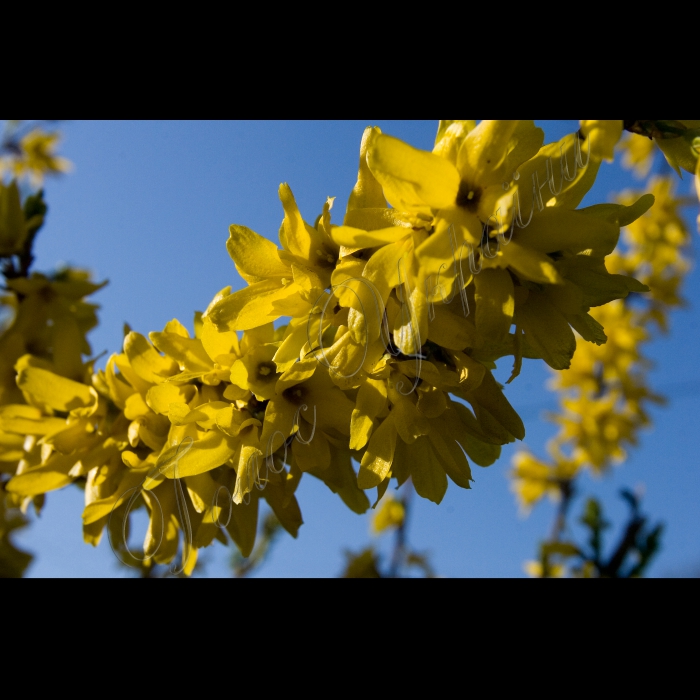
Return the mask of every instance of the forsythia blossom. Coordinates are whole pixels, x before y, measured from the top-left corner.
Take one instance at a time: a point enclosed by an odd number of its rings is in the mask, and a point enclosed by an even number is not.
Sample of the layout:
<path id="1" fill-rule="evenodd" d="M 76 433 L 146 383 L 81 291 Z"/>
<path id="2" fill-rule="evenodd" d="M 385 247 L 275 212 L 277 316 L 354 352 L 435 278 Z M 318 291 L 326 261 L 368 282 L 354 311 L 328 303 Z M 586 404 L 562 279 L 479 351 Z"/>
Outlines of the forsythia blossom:
<path id="1" fill-rule="evenodd" d="M 362 139 L 358 177 L 340 227 L 330 222 L 335 200 L 327 199 L 313 225 L 303 218 L 288 184 L 279 188 L 283 217 L 279 247 L 242 225 L 231 225 L 227 249 L 247 287 L 237 292 L 225 287 L 195 319 L 192 335 L 177 319 L 147 337 L 127 331 L 121 353 L 109 357 L 105 369 L 95 371 L 84 335 L 94 323 L 94 307 L 82 300 L 99 287 L 76 273 L 51 279 L 36 275 L 11 281 L 5 302 L 12 315 L 1 341 L 8 349 L 0 356 L 0 465 L 12 476 L 5 488 L 18 505 L 77 480 L 85 485 L 84 537 L 96 545 L 107 527 L 119 552 L 125 548 L 123 525 L 135 503 L 147 507 L 151 521 L 143 545 L 144 559 L 170 563 L 181 549 L 182 571 L 192 572 L 199 549 L 229 535 L 246 557 L 254 548 L 260 499 L 266 501 L 284 528 L 295 537 L 303 519 L 294 493 L 305 472 L 321 480 L 357 514 L 369 509 L 368 489 L 376 488 L 379 502 L 393 479 L 400 485 L 410 479 L 419 495 L 440 504 L 450 481 L 470 489 L 472 462 L 485 468 L 499 459 L 502 445 L 524 438 L 523 423 L 492 373 L 499 358 L 512 356 L 516 378 L 524 358 L 544 360 L 551 368 L 581 374 L 577 358 L 584 353 L 604 353 L 608 336 L 632 368 L 635 339 L 619 330 L 625 312 L 620 299 L 653 286 L 651 276 L 638 282 L 614 256 L 622 226 L 642 226 L 655 199 L 651 194 L 583 208 L 579 204 L 593 184 L 602 159 L 609 158 L 622 132 L 622 121 L 585 121 L 578 133 L 543 146 L 543 133 L 530 120 L 441 121 L 433 152 L 421 151 L 373 128 Z M 532 503 L 586 460 L 602 469 L 610 442 L 633 438 L 644 394 L 626 395 L 620 378 L 622 410 L 615 399 L 597 408 L 583 422 L 562 418 L 563 443 L 576 441 L 577 449 L 567 463 L 551 468 L 526 457 L 519 460 L 522 499 Z M 19 247 L 31 222 L 20 219 L 14 193 L 8 192 L 0 228 L 0 246 Z M 397 524 L 404 515 L 388 504 L 376 522 L 378 530 Z M 578 416 L 590 409 L 590 393 L 570 400 L 569 411 Z M 659 184 L 653 194 L 662 198 L 668 193 Z M 594 393 L 598 377 L 585 377 Z M 32 153 L 51 153 L 49 143 Z"/>
<path id="2" fill-rule="evenodd" d="M 643 345 L 651 339 L 654 325 L 664 332 L 668 331 L 668 312 L 684 303 L 678 292 L 690 265 L 684 253 L 690 241 L 690 234 L 679 209 L 688 202 L 675 196 L 673 178 L 653 176 L 646 184 L 655 197 L 655 206 L 624 229 L 623 245 L 608 257 L 608 266 L 611 272 L 635 277 L 648 287 L 649 293 L 642 296 L 637 304 L 626 304 L 624 300 L 613 301 L 594 310 L 593 315 L 597 322 L 606 329 L 607 343 L 598 346 L 579 341 L 570 369 L 556 374 L 552 382 L 553 388 L 560 393 L 561 410 L 551 418 L 561 429 L 549 445 L 550 460 L 540 461 L 527 452 L 518 453 L 514 460 L 513 485 L 522 506 L 527 509 L 548 494 L 556 500 L 583 468 L 601 472 L 625 458 L 627 447 L 637 444 L 639 432 L 649 424 L 648 405 L 664 401 L 648 387 L 647 375 L 650 365 L 643 353 Z M 634 134 L 622 146 L 626 153 L 641 153 L 641 149 L 629 142 L 648 140 Z M 625 191 L 619 198 L 620 202 L 629 204 L 636 200 L 637 194 Z M 638 165 L 640 160 L 631 158 L 626 161 L 630 168 Z"/>

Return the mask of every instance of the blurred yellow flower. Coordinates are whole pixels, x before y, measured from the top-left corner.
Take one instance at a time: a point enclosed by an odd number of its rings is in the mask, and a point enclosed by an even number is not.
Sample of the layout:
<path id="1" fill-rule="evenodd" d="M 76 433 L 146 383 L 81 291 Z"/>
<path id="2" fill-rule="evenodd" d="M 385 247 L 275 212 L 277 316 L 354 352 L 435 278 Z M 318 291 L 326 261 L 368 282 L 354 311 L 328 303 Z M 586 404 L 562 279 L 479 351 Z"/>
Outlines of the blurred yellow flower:
<path id="1" fill-rule="evenodd" d="M 56 132 L 47 132 L 40 128 L 36 128 L 28 133 L 19 141 L 18 152 L 0 159 L 0 178 L 7 172 L 18 178 L 28 177 L 33 185 L 37 187 L 41 185 L 45 176 L 59 174 L 67 172 L 72 168 L 72 163 L 65 158 L 54 154 L 61 136 Z"/>
<path id="2" fill-rule="evenodd" d="M 654 154 L 656 153 L 654 140 L 640 135 L 632 134 L 628 133 L 618 144 L 618 147 L 623 154 L 622 164 L 625 168 L 633 170 L 636 175 L 641 178 L 647 177 L 653 164 Z"/>
<path id="3" fill-rule="evenodd" d="M 372 520 L 372 531 L 377 535 L 389 530 L 398 528 L 402 526 L 405 518 L 405 508 L 403 504 L 391 497 L 386 496 L 382 501 Z"/>

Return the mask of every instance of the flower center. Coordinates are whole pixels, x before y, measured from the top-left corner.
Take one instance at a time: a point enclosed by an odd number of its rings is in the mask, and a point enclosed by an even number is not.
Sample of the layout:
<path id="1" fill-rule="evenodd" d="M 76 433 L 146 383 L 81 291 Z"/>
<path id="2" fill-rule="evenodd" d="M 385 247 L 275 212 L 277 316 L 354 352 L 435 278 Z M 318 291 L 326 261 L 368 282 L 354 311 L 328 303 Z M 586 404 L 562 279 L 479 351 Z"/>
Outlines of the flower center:
<path id="1" fill-rule="evenodd" d="M 261 379 L 268 379 L 276 374 L 276 366 L 271 362 L 263 362 L 258 365 L 258 377 Z"/>
<path id="2" fill-rule="evenodd" d="M 324 247 L 315 251 L 317 256 L 317 266 L 324 268 L 334 268 L 337 261 L 337 258 Z"/>
<path id="3" fill-rule="evenodd" d="M 456 200 L 456 204 L 472 213 L 476 214 L 482 193 L 481 189 L 473 186 L 466 182 L 461 181 Z"/>
<path id="4" fill-rule="evenodd" d="M 304 401 L 306 391 L 301 387 L 297 386 L 295 387 L 291 387 L 283 392 L 284 398 L 291 403 L 297 406 L 301 405 Z"/>

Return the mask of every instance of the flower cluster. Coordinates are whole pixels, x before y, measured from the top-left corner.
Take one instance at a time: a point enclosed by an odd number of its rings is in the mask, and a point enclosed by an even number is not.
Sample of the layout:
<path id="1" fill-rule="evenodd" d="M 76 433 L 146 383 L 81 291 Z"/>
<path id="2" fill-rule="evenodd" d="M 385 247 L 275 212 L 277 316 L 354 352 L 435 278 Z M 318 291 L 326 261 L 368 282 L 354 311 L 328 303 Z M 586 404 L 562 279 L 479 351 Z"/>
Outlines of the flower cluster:
<path id="1" fill-rule="evenodd" d="M 361 514 L 371 506 L 365 491 L 376 487 L 379 502 L 393 478 L 400 486 L 410 478 L 418 494 L 439 504 L 450 481 L 469 489 L 472 478 L 470 462 L 486 467 L 498 459 L 502 445 L 524 438 L 524 425 L 493 375 L 497 359 L 512 356 L 514 380 L 525 358 L 542 359 L 556 371 L 570 368 L 578 336 L 596 346 L 605 344 L 605 316 L 590 312 L 648 287 L 605 266 L 623 227 L 632 224 L 652 206 L 654 197 L 578 208 L 622 129 L 621 121 L 587 121 L 579 132 L 547 146 L 533 121 L 441 121 L 434 150 L 426 153 L 370 127 L 362 139 L 358 177 L 341 226 L 331 224 L 332 198 L 311 225 L 302 217 L 288 184 L 278 190 L 284 212 L 279 247 L 244 226 L 231 225 L 227 249 L 247 287 L 237 292 L 224 288 L 195 320 L 193 335 L 176 319 L 147 338 L 129 330 L 122 350 L 97 372 L 79 356 L 88 353 L 83 335 L 94 319 L 82 298 L 96 289 L 86 280 L 22 279 L 13 283 L 17 313 L 2 342 L 22 338 L 2 360 L 4 389 L 1 425 L 5 464 L 19 460 L 6 489 L 17 499 L 32 499 L 77 480 L 85 486 L 84 535 L 95 545 L 106 527 L 119 554 L 126 553 L 128 513 L 142 502 L 151 517 L 142 559 L 166 564 L 182 549 L 182 571 L 192 572 L 199 550 L 228 533 L 245 557 L 254 549 L 259 501 L 264 498 L 286 530 L 295 536 L 303 520 L 294 494 L 304 472 L 320 479 L 354 511 Z M 22 308 L 35 315 L 43 303 L 53 323 L 22 323 Z M 21 334 L 39 327 L 49 345 Z"/>
<path id="2" fill-rule="evenodd" d="M 521 452 L 515 458 L 513 475 L 514 487 L 522 506 L 529 508 L 546 495 L 557 499 L 584 468 L 599 473 L 625 459 L 627 447 L 636 445 L 640 431 L 650 423 L 647 406 L 664 400 L 649 388 L 647 376 L 651 364 L 644 355 L 643 347 L 653 336 L 654 325 L 663 332 L 668 331 L 668 314 L 674 308 L 684 304 L 679 291 L 690 266 L 684 252 L 690 242 L 690 234 L 679 209 L 690 202 L 676 196 L 672 176 L 654 176 L 647 182 L 657 201 L 650 211 L 624 229 L 623 245 L 608 258 L 609 269 L 617 274 L 633 275 L 649 287 L 649 293 L 631 303 L 616 301 L 594 309 L 593 316 L 606 330 L 608 342 L 600 347 L 581 342 L 570 368 L 554 377 L 551 386 L 561 395 L 561 410 L 551 418 L 561 429 L 549 446 L 551 460 L 540 460 L 528 452 Z M 635 139 L 645 143 L 639 136 L 632 136 L 632 145 L 625 144 L 627 153 L 647 152 L 645 148 L 634 144 Z M 637 195 L 627 191 L 618 198 L 625 204 L 634 201 Z M 630 167 L 642 163 L 646 172 L 650 169 L 643 161 L 629 159 Z"/>

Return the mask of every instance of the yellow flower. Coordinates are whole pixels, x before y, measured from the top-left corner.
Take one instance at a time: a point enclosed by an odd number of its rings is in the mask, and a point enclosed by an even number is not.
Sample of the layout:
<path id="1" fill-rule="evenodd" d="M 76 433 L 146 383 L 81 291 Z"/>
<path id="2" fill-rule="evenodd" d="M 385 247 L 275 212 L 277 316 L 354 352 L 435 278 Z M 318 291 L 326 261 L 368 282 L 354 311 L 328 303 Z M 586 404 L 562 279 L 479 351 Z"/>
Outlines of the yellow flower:
<path id="1" fill-rule="evenodd" d="M 330 446 L 333 439 L 338 439 L 346 444 L 350 429 L 353 404 L 331 380 L 327 372 L 313 356 L 295 364 L 277 380 L 274 395 L 266 406 L 261 442 L 268 456 L 280 449 L 288 438 L 296 436 L 291 445 L 291 455 L 301 471 L 324 470 L 330 465 Z"/>
<path id="2" fill-rule="evenodd" d="M 348 257 L 360 249 L 380 248 L 371 255 L 361 275 L 374 286 L 381 316 L 392 288 L 400 286 L 409 308 L 405 314 L 404 331 L 397 333 L 400 349 L 406 354 L 417 353 L 428 334 L 429 304 L 449 296 L 456 284 L 461 290 L 466 283 L 456 261 L 465 255 L 458 247 L 464 241 L 474 244 L 481 242 L 483 228 L 494 218 L 504 194 L 502 184 L 506 176 L 537 151 L 542 141 L 542 132 L 530 122 L 485 121 L 476 127 L 466 121 L 441 124 L 434 153 L 421 151 L 375 129 L 366 132 L 363 140 L 358 182 L 349 203 L 344 226 L 332 230 L 331 235 L 341 246 L 342 261 L 351 268 L 357 263 Z M 353 306 L 359 312 L 358 303 L 368 301 L 366 292 Z M 379 336 L 376 322 L 369 338 Z M 385 207 L 381 192 L 393 209 Z M 366 165 L 362 155 L 366 149 Z"/>
<path id="3" fill-rule="evenodd" d="M 7 486 L 9 492 L 25 499 L 64 486 L 77 478 L 86 478 L 86 506 L 83 516 L 85 541 L 97 545 L 107 524 L 117 552 L 130 561 L 121 533 L 109 523 L 127 522 L 134 499 L 141 494 L 148 509 L 150 523 L 143 546 L 145 562 L 166 563 L 174 559 L 182 543 L 182 571 L 192 572 L 199 548 L 210 544 L 224 525 L 246 557 L 254 546 L 260 489 L 283 526 L 295 536 L 302 518 L 293 493 L 299 481 L 280 466 L 261 474 L 259 436 L 265 409 L 247 390 L 229 383 L 229 375 L 241 356 L 256 349 L 256 342 L 264 341 L 265 329 L 246 333 L 240 345 L 234 332 L 218 331 L 208 319 L 196 323 L 196 337 L 191 339 L 185 328 L 175 319 L 150 337 L 166 355 L 160 355 L 144 337 L 130 331 L 125 338 L 123 354 L 110 358 L 105 371 L 94 374 L 91 385 L 58 376 L 39 360 L 27 356 L 18 362 L 18 385 L 29 405 L 0 407 L 0 433 L 5 456 L 21 457 L 16 473 Z M 22 449 L 12 437 L 21 435 Z"/>
<path id="4" fill-rule="evenodd" d="M 55 131 L 50 133 L 38 128 L 25 135 L 19 142 L 19 154 L 13 157 L 7 157 L 0 164 L 0 177 L 5 170 L 13 172 L 14 176 L 19 178 L 28 176 L 34 186 L 40 186 L 46 174 L 57 174 L 68 172 L 72 166 L 71 162 L 62 157 L 55 155 L 55 151 L 60 137 Z"/>
<path id="5" fill-rule="evenodd" d="M 21 277 L 8 281 L 8 321 L 0 343 L 0 470 L 14 474 L 7 487 L 12 502 L 26 507 L 34 498 L 79 479 L 85 481 L 84 538 L 96 545 L 106 527 L 120 556 L 129 556 L 122 532 L 137 501 L 148 509 L 149 527 L 142 546 L 146 562 L 168 563 L 181 554 L 181 569 L 192 572 L 200 548 L 210 545 L 224 527 L 246 557 L 254 547 L 260 499 L 266 500 L 284 527 L 295 537 L 302 520 L 294 493 L 304 473 L 320 479 L 356 513 L 370 507 L 365 490 L 376 487 L 379 502 L 393 478 L 401 485 L 410 478 L 419 496 L 440 504 L 450 480 L 470 489 L 471 465 L 488 466 L 499 458 L 502 445 L 524 438 L 524 425 L 492 373 L 498 358 L 513 355 L 515 378 L 525 358 L 541 358 L 557 370 L 572 367 L 556 384 L 562 389 L 579 388 L 565 398 L 550 463 L 522 454 L 516 461 L 516 489 L 526 506 L 560 490 L 584 465 L 600 471 L 621 455 L 647 421 L 645 406 L 656 398 L 634 375 L 642 360 L 637 346 L 647 338 L 644 322 L 674 297 L 684 264 L 680 250 L 687 237 L 677 222 L 677 205 L 666 183 L 653 185 L 659 206 L 649 212 L 655 196 L 626 196 L 621 203 L 578 208 L 622 132 L 621 121 L 582 121 L 581 132 L 542 147 L 542 132 L 530 121 L 441 121 L 432 154 L 370 129 L 363 135 L 358 175 L 341 227 L 330 226 L 331 199 L 313 226 L 304 222 L 288 185 L 279 187 L 284 214 L 279 247 L 243 226 L 231 226 L 227 250 L 248 287 L 235 293 L 225 287 L 195 320 L 193 337 L 177 319 L 146 337 L 129 330 L 122 350 L 94 375 L 84 334 L 96 323 L 94 308 L 82 299 L 97 288 L 84 278 Z M 10 186 L 0 202 L 0 251 L 18 251 L 31 236 L 29 221 Z M 653 258 L 642 278 L 655 290 L 647 317 L 617 301 L 647 288 L 630 276 L 640 271 L 642 250 Z M 400 524 L 402 516 L 395 502 L 387 501 L 374 522 L 378 529 Z M 628 254 L 615 253 L 621 227 L 627 227 Z M 284 315 L 292 320 L 275 330 L 273 322 Z"/>
<path id="6" fill-rule="evenodd" d="M 390 301 L 394 288 L 401 303 L 400 323 L 391 329 L 399 350 L 405 354 L 416 354 L 431 334 L 446 336 L 441 324 L 452 315 L 441 314 L 434 332 L 429 321 L 438 306 L 461 290 L 464 313 L 469 313 L 470 297 L 474 299 L 476 332 L 468 342 L 486 361 L 507 354 L 516 354 L 515 377 L 521 356 L 541 357 L 558 370 L 568 366 L 576 346 L 572 326 L 590 342 L 604 342 L 604 333 L 587 313 L 593 304 L 585 302 L 598 288 L 617 289 L 618 296 L 645 289 L 633 280 L 610 279 L 603 261 L 617 243 L 620 227 L 640 216 L 654 200 L 645 196 L 632 206 L 604 205 L 574 210 L 594 181 L 599 161 L 589 158 L 589 164 L 578 171 L 581 155 L 578 135 L 571 136 L 534 152 L 542 140 L 532 123 L 517 124 L 510 140 L 503 137 L 501 159 L 492 158 L 501 179 L 497 182 L 478 159 L 470 166 L 465 150 L 471 146 L 478 151 L 485 122 L 471 132 L 468 125 L 456 122 L 441 129 L 435 154 L 423 153 L 375 131 L 366 139 L 368 168 L 361 166 L 356 187 L 368 201 L 352 196 L 345 219 L 377 227 L 378 195 L 370 176 L 383 185 L 394 217 L 404 220 L 402 225 L 370 231 L 346 226 L 333 229 L 330 235 L 345 248 L 332 279 L 341 304 L 352 307 L 349 325 L 356 343 L 364 336 L 372 340 L 380 336 L 379 319 Z M 456 179 L 460 188 L 473 181 L 472 194 L 484 193 L 484 210 L 467 211 L 472 228 L 452 218 L 453 229 L 444 227 L 446 212 L 430 194 L 440 181 L 430 168 L 443 174 L 443 180 Z M 503 194 L 503 180 L 511 180 L 509 169 L 518 167 L 520 183 Z M 527 200 L 530 181 L 534 186 L 528 221 L 523 221 L 522 200 Z M 558 186 L 552 169 L 552 157 L 562 165 Z M 480 254 L 470 248 L 459 247 L 461 241 L 481 243 Z M 494 133 L 507 132 L 510 127 L 488 123 Z M 543 200 L 541 190 L 548 181 L 552 196 Z M 524 338 L 507 334 L 514 322 Z M 466 256 L 472 273 L 465 279 Z M 465 238 L 453 235 L 454 223 Z M 364 285 L 345 281 L 362 277 Z M 350 208 L 362 203 L 372 205 L 364 209 Z M 464 169 L 448 176 L 461 162 Z M 366 255 L 356 253 L 358 248 L 368 249 Z M 509 237 L 503 235 L 512 221 Z M 337 291 L 344 282 L 349 290 Z"/>
<path id="7" fill-rule="evenodd" d="M 399 501 L 387 496 L 383 500 L 372 521 L 372 529 L 375 534 L 380 534 L 387 530 L 395 529 L 402 526 L 405 518 L 405 509 L 403 504 Z"/>
<path id="8" fill-rule="evenodd" d="M 49 362 L 52 370 L 62 376 L 82 382 L 88 368 L 81 357 L 91 353 L 91 349 L 85 337 L 86 333 L 97 324 L 96 311 L 98 307 L 85 301 L 85 297 L 102 288 L 105 284 L 96 284 L 91 282 L 87 273 L 74 270 L 65 270 L 51 279 L 37 273 L 28 278 L 18 278 L 6 281 L 7 286 L 13 296 L 13 319 L 0 338 L 0 404 L 22 402 L 21 394 L 15 382 L 15 364 L 23 355 L 31 353 Z"/>
<path id="9" fill-rule="evenodd" d="M 413 212 L 434 218 L 434 226 L 438 235 L 452 224 L 458 229 L 458 239 L 477 244 L 481 241 L 482 229 L 496 212 L 496 205 L 503 196 L 502 184 L 521 164 L 536 154 L 542 143 L 543 133 L 531 121 L 505 120 L 484 120 L 464 136 L 458 149 L 453 147 L 446 148 L 442 137 L 438 142 L 437 149 L 439 154 L 422 152 L 375 130 L 368 149 L 369 168 L 383 188 L 387 200 L 396 210 Z"/>
<path id="10" fill-rule="evenodd" d="M 417 391 L 410 391 L 415 370 L 412 362 L 399 362 L 382 388 L 375 386 L 366 399 L 359 394 L 352 425 L 352 444 L 363 445 L 369 435 L 366 449 L 361 461 L 357 484 L 364 490 L 378 486 L 380 497 L 386 489 L 390 478 L 395 477 L 401 485 L 410 477 L 418 494 L 437 503 L 441 501 L 447 489 L 447 477 L 463 488 L 470 488 L 471 470 L 465 453 L 481 466 L 491 465 L 500 454 L 500 445 L 513 440 L 512 430 L 520 439 L 524 434 L 522 424 L 489 373 L 483 371 L 470 378 L 466 366 L 461 367 L 461 375 L 438 363 L 424 363 L 421 368 L 422 381 Z M 472 404 L 474 415 L 462 404 L 452 401 L 441 389 L 443 382 L 450 384 L 449 390 Z M 474 366 L 479 364 L 461 355 L 461 360 Z"/>
<path id="11" fill-rule="evenodd" d="M 330 282 L 330 276 L 338 257 L 338 247 L 330 237 L 330 212 L 333 200 L 327 201 L 315 227 L 304 223 L 288 184 L 282 184 L 279 193 L 286 214 L 279 234 L 283 248 L 279 250 L 274 244 L 243 226 L 231 225 L 227 247 L 239 273 L 249 284 L 248 288 L 220 297 L 205 313 L 217 326 L 231 330 L 249 330 L 273 321 L 282 316 L 306 317 Z"/>
<path id="12" fill-rule="evenodd" d="M 558 453 L 553 464 L 541 461 L 527 451 L 517 452 L 513 460 L 514 468 L 510 474 L 513 481 L 512 485 L 523 510 L 527 512 L 546 495 L 556 502 L 561 496 L 561 484 L 570 481 L 575 477 L 580 467 L 580 463 L 565 458 Z"/>
<path id="13" fill-rule="evenodd" d="M 652 168 L 655 151 L 655 145 L 653 139 L 633 134 L 627 134 L 625 138 L 619 142 L 619 147 L 623 154 L 623 159 L 622 163 L 625 168 L 633 170 L 638 177 L 643 178 L 647 176 Z"/>
<path id="14" fill-rule="evenodd" d="M 274 342 L 275 330 L 271 323 L 248 331 L 244 335 L 241 347 L 241 358 L 234 363 L 231 370 L 230 379 L 231 383 L 253 393 L 258 401 L 270 400 L 275 395 L 275 386 L 280 375 L 273 359 L 279 347 L 279 342 Z"/>

